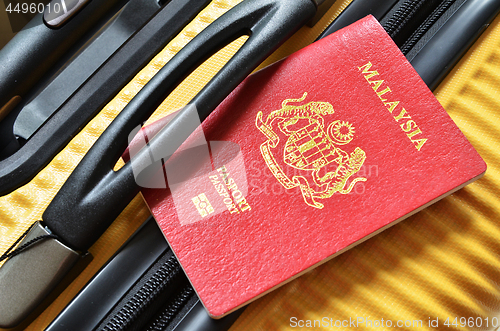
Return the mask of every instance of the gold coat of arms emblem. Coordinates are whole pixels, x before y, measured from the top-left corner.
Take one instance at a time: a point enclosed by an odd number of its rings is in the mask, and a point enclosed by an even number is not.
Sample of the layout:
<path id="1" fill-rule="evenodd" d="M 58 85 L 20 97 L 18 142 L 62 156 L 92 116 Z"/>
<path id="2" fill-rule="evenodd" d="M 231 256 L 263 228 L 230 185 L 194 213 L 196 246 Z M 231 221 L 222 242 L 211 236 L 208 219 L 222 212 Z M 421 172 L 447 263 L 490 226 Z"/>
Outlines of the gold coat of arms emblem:
<path id="1" fill-rule="evenodd" d="M 334 113 L 333 106 L 327 102 L 312 102 L 302 105 L 290 105 L 290 103 L 299 103 L 305 100 L 307 92 L 300 99 L 287 99 L 282 102 L 282 108 L 269 113 L 265 122 L 263 120 L 263 113 L 259 111 L 256 118 L 256 126 L 267 139 L 260 147 L 261 153 L 268 168 L 281 185 L 286 189 L 291 189 L 299 187 L 306 204 L 312 207 L 321 209 L 325 206 L 317 200 L 331 198 L 335 193 L 349 194 L 358 182 L 367 180 L 363 177 L 358 177 L 350 180 L 362 167 L 366 158 L 366 154 L 361 148 L 357 147 L 349 154 L 338 146 L 348 145 L 354 138 L 355 128 L 351 123 L 340 120 L 325 121 L 326 117 L 331 118 Z M 283 169 L 285 165 L 289 169 Z"/>

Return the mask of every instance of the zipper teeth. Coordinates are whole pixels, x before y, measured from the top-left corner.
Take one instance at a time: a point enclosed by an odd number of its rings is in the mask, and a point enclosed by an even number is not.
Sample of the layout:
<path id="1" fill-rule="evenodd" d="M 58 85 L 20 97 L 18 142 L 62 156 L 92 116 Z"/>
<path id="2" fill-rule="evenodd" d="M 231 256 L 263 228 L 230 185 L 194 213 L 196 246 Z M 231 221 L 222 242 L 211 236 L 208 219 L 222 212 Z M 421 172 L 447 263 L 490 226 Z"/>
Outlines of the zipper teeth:
<path id="1" fill-rule="evenodd" d="M 157 296 L 179 272 L 180 266 L 177 262 L 175 256 L 171 256 L 165 263 L 141 288 L 113 318 L 108 322 L 104 328 L 105 331 L 123 330 L 133 322 L 140 314 Z"/>
<path id="2" fill-rule="evenodd" d="M 439 6 L 410 37 L 404 44 L 401 48 L 401 51 L 406 55 L 417 43 L 429 30 L 453 4 L 457 0 L 444 0 Z"/>
<path id="3" fill-rule="evenodd" d="M 182 291 L 174 300 L 173 302 L 169 304 L 165 310 L 155 320 L 147 329 L 147 331 L 164 331 L 167 326 L 176 315 L 182 308 L 186 303 L 194 294 L 193 288 L 188 284 Z"/>
<path id="4" fill-rule="evenodd" d="M 395 35 L 402 29 L 404 25 L 413 15 L 418 9 L 426 0 L 408 0 L 398 9 L 384 25 L 384 28 L 390 36 L 394 38 Z"/>

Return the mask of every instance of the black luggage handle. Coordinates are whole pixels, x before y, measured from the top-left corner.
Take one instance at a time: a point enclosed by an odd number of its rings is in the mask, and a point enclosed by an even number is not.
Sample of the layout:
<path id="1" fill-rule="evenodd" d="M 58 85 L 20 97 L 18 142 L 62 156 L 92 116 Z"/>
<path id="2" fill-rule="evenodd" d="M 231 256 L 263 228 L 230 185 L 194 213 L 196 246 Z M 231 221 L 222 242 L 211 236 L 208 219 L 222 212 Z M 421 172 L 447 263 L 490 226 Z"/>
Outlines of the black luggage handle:
<path id="1" fill-rule="evenodd" d="M 314 16 L 317 4 L 311 0 L 251 0 L 240 3 L 209 26 L 196 37 L 162 68 L 130 102 L 116 118 L 96 142 L 71 175 L 45 211 L 42 218 L 47 226 L 66 244 L 75 249 L 85 251 L 93 244 L 139 191 L 135 181 L 130 161 L 116 173 L 112 168 L 127 145 L 127 138 L 132 130 L 146 120 L 167 95 L 200 64 L 230 42 L 244 35 L 249 35 L 248 40 L 233 57 L 191 102 L 197 109 L 202 122 L 211 112 L 240 82 L 284 41 L 299 28 Z M 180 145 L 197 128 L 184 125 L 187 121 L 186 111 L 181 111 L 153 140 L 150 147 L 153 151 L 160 148 L 164 150 L 166 143 L 173 153 Z M 146 156 L 147 151 L 143 150 L 137 157 Z"/>

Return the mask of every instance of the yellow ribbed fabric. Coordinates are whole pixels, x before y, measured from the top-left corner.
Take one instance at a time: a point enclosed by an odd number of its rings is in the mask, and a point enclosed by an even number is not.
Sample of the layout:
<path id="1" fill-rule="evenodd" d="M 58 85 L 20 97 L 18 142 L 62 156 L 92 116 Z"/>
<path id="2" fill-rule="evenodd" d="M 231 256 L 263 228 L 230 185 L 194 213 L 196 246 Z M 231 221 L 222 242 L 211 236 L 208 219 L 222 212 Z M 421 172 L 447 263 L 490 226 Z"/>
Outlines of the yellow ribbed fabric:
<path id="1" fill-rule="evenodd" d="M 251 304 L 233 326 L 230 331 L 315 329 L 328 330 L 352 329 L 345 321 L 359 320 L 358 329 L 395 329 L 418 330 L 429 329 L 429 322 L 439 319 L 439 329 L 472 329 L 481 322 L 483 330 L 493 330 L 500 325 L 500 193 L 500 109 L 500 78 L 500 19 L 497 19 L 436 91 L 439 100 L 488 164 L 488 170 L 484 178 L 327 263 Z M 134 78 L 34 180 L 11 194 L 0 198 L 0 252 L 4 252 L 34 221 L 38 220 L 60 187 L 99 135 L 126 104 L 155 73 L 181 48 L 211 22 L 241 0 L 215 0 L 201 13 Z M 127 238 L 133 233 L 149 214 L 141 198 L 137 196 L 105 234 L 91 249 L 94 259 L 87 268 L 40 317 L 31 324 L 28 330 L 43 330 L 60 311 Z M 186 104 L 245 41 L 241 38 L 215 55 L 188 78 L 160 107 L 153 117 L 158 118 Z M 339 0 L 314 28 L 303 28 L 269 58 L 261 67 L 278 60 L 313 41 L 319 34 L 348 4 L 349 0 Z M 299 328 L 298 324 L 315 321 L 317 328 Z M 460 317 L 468 318 L 469 327 L 461 328 Z M 448 317 L 450 327 L 443 325 Z M 389 319 L 393 328 L 386 327 Z"/>

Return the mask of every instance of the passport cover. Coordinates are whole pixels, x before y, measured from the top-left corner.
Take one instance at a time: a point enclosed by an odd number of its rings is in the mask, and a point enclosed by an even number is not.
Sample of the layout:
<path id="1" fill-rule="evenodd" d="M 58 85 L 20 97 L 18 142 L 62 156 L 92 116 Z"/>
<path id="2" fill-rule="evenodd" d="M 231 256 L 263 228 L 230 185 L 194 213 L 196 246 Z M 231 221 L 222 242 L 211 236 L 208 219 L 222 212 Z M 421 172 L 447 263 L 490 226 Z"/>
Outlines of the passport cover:
<path id="1" fill-rule="evenodd" d="M 167 181 L 157 180 L 145 184 L 142 193 L 165 236 L 211 317 L 221 317 L 363 241 L 477 179 L 486 172 L 486 165 L 374 17 L 367 17 L 250 76 L 224 101 L 166 164 L 160 175 L 166 174 Z M 150 137 L 167 122 L 168 118 L 143 129 L 143 137 Z"/>

